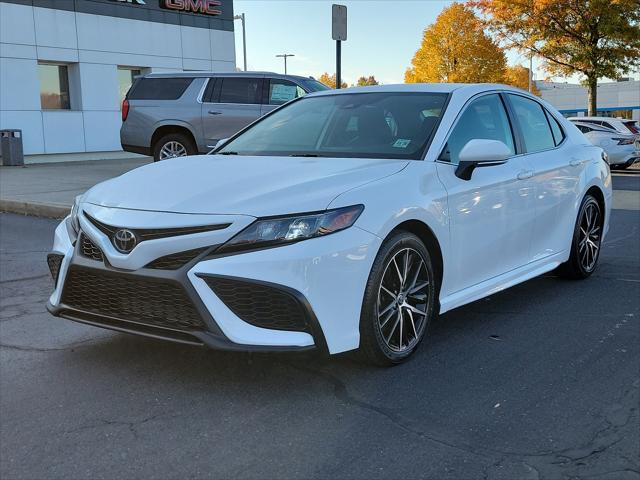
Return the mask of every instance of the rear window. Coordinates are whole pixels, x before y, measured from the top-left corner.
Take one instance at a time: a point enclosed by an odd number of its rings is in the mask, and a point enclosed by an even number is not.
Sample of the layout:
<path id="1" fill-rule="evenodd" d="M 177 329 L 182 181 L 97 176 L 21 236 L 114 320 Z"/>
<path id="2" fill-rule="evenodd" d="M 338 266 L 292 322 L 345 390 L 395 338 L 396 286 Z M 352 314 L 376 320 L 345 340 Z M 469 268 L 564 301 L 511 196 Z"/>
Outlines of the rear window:
<path id="1" fill-rule="evenodd" d="M 234 77 L 227 77 L 222 80 L 222 84 L 219 103 L 259 104 L 261 103 L 261 92 L 260 87 L 261 83 L 261 79 L 256 78 Z"/>
<path id="2" fill-rule="evenodd" d="M 129 93 L 127 98 L 130 100 L 175 100 L 181 97 L 185 91 L 192 82 L 194 78 L 142 78 L 136 83 Z"/>

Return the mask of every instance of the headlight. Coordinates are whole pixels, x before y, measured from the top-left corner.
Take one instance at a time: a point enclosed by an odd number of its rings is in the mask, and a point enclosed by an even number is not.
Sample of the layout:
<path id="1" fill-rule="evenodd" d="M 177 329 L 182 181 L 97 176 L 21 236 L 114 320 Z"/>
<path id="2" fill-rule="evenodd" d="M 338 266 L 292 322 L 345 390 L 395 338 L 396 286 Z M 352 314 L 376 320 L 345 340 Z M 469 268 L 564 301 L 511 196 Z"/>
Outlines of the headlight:
<path id="1" fill-rule="evenodd" d="M 74 234 L 72 236 L 74 239 L 78 234 L 80 230 L 79 219 L 78 220 L 79 210 L 79 205 L 81 196 L 77 196 L 74 201 L 74 203 L 71 209 L 70 215 L 67 222 L 67 226 L 70 234 Z"/>
<path id="2" fill-rule="evenodd" d="M 291 243 L 312 238 L 323 236 L 343 230 L 353 225 L 364 209 L 363 204 L 315 213 L 294 215 L 290 216 L 259 219 L 250 225 L 222 246 L 216 253 L 227 253 L 242 250 L 254 249 Z"/>

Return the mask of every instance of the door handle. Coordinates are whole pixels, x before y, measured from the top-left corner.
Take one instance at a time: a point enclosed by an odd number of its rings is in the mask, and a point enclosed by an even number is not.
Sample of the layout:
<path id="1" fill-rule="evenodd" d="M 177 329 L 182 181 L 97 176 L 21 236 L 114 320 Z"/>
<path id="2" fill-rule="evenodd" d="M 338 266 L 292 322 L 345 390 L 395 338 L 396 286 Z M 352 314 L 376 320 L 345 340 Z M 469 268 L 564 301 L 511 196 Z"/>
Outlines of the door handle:
<path id="1" fill-rule="evenodd" d="M 533 170 L 524 170 L 526 171 L 522 171 L 517 174 L 517 178 L 518 180 L 522 180 L 527 179 L 533 177 L 534 173 Z"/>
<path id="2" fill-rule="evenodd" d="M 220 111 L 214 111 L 210 110 L 207 112 L 211 115 L 219 115 L 223 113 Z"/>

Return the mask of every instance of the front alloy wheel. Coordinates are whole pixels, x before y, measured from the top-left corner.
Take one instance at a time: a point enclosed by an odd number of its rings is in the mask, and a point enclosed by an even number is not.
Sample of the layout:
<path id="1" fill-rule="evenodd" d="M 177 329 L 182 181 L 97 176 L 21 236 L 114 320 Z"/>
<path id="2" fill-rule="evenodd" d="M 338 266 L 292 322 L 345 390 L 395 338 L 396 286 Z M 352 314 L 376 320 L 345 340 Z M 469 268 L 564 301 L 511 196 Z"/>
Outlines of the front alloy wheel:
<path id="1" fill-rule="evenodd" d="M 380 284 L 377 303 L 378 321 L 378 328 L 386 346 L 394 352 L 403 352 L 412 349 L 419 340 L 427 315 L 427 307 L 428 287 L 430 282 L 425 264 L 419 252 L 411 248 L 406 248 L 397 252 L 388 262 Z"/>
<path id="2" fill-rule="evenodd" d="M 360 352 L 368 361 L 381 365 L 393 365 L 406 360 L 416 349 L 425 335 L 428 327 L 435 314 L 437 282 L 429 252 L 420 239 L 412 233 L 401 231 L 388 238 L 383 244 L 373 265 L 365 291 L 360 322 Z"/>

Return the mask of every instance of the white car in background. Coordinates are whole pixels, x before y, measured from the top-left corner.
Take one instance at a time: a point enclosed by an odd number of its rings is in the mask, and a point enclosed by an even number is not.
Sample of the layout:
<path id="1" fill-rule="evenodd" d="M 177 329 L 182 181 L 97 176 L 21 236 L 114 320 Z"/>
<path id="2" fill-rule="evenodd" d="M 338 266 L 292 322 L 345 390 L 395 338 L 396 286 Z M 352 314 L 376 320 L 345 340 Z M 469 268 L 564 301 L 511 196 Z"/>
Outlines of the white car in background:
<path id="1" fill-rule="evenodd" d="M 611 129 L 590 123 L 573 120 L 571 121 L 585 136 L 594 145 L 601 147 L 607 155 L 607 161 L 612 168 L 617 168 L 626 169 L 636 162 L 640 160 L 640 139 L 631 133 L 623 134 Z"/>
<path id="2" fill-rule="evenodd" d="M 406 84 L 344 89 L 311 94 L 289 102 L 240 131 L 210 155 L 185 157 L 144 166 L 98 185 L 77 199 L 70 215 L 58 226 L 48 262 L 56 285 L 47 305 L 52 314 L 87 324 L 194 345 L 233 350 L 297 350 L 314 348 L 333 354 L 359 348 L 371 362 L 388 365 L 406 360 L 426 336 L 434 316 L 490 295 L 559 267 L 570 278 L 586 278 L 594 272 L 609 224 L 612 196 L 611 175 L 602 153 L 549 104 L 517 88 L 487 84 Z"/>
<path id="3" fill-rule="evenodd" d="M 573 122 L 579 122 L 592 124 L 603 127 L 612 129 L 622 134 L 632 134 L 640 138 L 640 128 L 637 121 L 628 119 L 608 117 L 588 116 L 583 117 L 569 117 L 568 119 Z"/>

